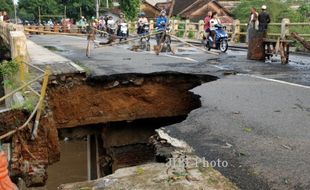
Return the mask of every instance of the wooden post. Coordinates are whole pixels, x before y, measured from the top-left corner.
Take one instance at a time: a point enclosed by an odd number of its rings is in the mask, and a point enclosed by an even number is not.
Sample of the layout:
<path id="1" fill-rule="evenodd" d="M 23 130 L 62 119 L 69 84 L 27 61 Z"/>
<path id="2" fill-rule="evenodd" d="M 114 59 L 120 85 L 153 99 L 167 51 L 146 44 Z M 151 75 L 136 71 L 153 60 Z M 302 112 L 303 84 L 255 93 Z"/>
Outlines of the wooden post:
<path id="1" fill-rule="evenodd" d="M 233 29 L 232 38 L 232 42 L 236 43 L 240 41 L 240 20 L 236 19 L 238 20 L 234 20 L 233 23 Z"/>
<path id="2" fill-rule="evenodd" d="M 150 34 L 154 29 L 154 20 L 150 20 L 150 27 L 149 25 L 150 29 Z"/>
<path id="3" fill-rule="evenodd" d="M 183 38 L 187 38 L 188 36 L 189 30 L 189 26 L 190 20 L 187 19 L 185 22 L 185 30 L 183 36 Z"/>
<path id="4" fill-rule="evenodd" d="M 283 20 L 282 18 L 281 27 L 281 38 L 283 39 L 290 34 L 289 30 L 289 26 L 290 20 L 286 18 L 284 18 Z"/>
<path id="5" fill-rule="evenodd" d="M 265 55 L 266 57 L 265 51 L 265 47 L 264 40 L 265 34 L 264 32 L 260 32 L 252 28 L 249 31 L 249 39 L 248 48 L 247 59 L 254 60 L 265 60 Z"/>
<path id="6" fill-rule="evenodd" d="M 198 31 L 198 33 L 196 37 L 198 39 L 202 39 L 203 36 L 205 32 L 204 29 L 204 21 L 203 20 L 199 20 Z"/>
<path id="7" fill-rule="evenodd" d="M 174 20 L 173 23 L 174 21 L 173 30 L 173 35 L 177 35 L 177 34 L 179 30 L 179 20 Z"/>
<path id="8" fill-rule="evenodd" d="M 59 32 L 59 26 L 56 24 L 55 23 L 53 30 L 55 32 Z"/>

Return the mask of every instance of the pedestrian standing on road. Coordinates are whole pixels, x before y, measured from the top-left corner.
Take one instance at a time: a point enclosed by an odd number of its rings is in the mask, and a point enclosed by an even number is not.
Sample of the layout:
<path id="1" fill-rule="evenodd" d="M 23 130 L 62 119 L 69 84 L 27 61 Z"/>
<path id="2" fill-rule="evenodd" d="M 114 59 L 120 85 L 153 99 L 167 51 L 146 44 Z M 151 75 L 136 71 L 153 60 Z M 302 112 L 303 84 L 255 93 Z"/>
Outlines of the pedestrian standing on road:
<path id="1" fill-rule="evenodd" d="M 262 10 L 258 17 L 259 25 L 259 31 L 262 32 L 267 32 L 268 26 L 268 25 L 270 22 L 270 17 L 266 10 L 267 8 L 266 4 L 265 6 L 264 4 L 261 8 Z"/>
<path id="2" fill-rule="evenodd" d="M 204 23 L 205 37 L 207 42 L 209 37 L 210 35 L 210 31 L 211 33 L 210 28 L 210 22 L 212 15 L 212 11 L 210 11 L 206 14 L 208 15 L 204 18 Z"/>
<path id="3" fill-rule="evenodd" d="M 255 7 L 252 7 L 250 11 L 250 15 L 247 26 L 247 30 L 246 43 L 248 43 L 249 39 L 249 33 L 254 30 L 258 30 L 259 23 L 258 20 L 258 14 L 259 16 L 258 12 L 257 12 Z"/>
<path id="4" fill-rule="evenodd" d="M 95 18 L 96 17 L 92 17 L 92 19 L 88 26 L 87 27 L 87 33 L 88 33 L 87 37 L 88 43 L 87 42 L 86 56 L 89 57 L 90 57 L 91 42 L 92 43 L 94 44 L 94 48 L 95 47 L 99 46 L 95 43 L 97 28 L 97 22 Z"/>

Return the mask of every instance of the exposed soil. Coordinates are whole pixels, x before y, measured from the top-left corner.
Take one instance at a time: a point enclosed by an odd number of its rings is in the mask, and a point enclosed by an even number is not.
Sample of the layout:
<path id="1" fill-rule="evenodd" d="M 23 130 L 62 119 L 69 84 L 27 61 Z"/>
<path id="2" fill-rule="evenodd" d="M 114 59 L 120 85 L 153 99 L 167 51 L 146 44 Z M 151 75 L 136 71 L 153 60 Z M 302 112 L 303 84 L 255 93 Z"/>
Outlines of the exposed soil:
<path id="1" fill-rule="evenodd" d="M 203 80 L 215 80 L 215 77 L 207 76 L 203 78 L 193 75 L 189 75 L 173 73 L 156 73 L 158 74 L 142 75 L 132 74 L 94 78 L 90 78 L 86 81 L 75 81 L 71 79 L 60 81 L 53 81 L 48 90 L 48 101 L 49 107 L 53 112 L 53 116 L 54 120 L 57 124 L 57 128 L 67 128 L 102 123 L 121 121 L 131 121 L 139 119 L 167 117 L 186 115 L 194 109 L 200 107 L 200 103 L 199 96 L 193 94 L 189 90 L 201 84 Z"/>
<path id="2" fill-rule="evenodd" d="M 8 132 L 15 129 L 15 128 L 24 123 L 29 115 L 30 114 L 25 111 L 19 110 L 11 110 L 13 111 L 4 112 L 0 113 L 0 135 L 3 135 Z"/>

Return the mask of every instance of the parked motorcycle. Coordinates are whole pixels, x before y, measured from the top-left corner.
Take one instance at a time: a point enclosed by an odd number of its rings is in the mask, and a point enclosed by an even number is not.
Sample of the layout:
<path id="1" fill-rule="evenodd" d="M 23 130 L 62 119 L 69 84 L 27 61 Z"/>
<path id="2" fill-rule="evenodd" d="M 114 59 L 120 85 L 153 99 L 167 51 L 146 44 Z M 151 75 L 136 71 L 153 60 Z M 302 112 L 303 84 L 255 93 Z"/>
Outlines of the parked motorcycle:
<path id="1" fill-rule="evenodd" d="M 215 42 L 212 36 L 213 35 L 209 35 L 209 38 L 203 42 L 205 47 L 209 50 L 212 48 L 215 49 L 217 49 L 224 53 L 225 52 L 227 51 L 228 47 L 228 35 L 226 31 L 224 26 L 219 24 L 217 24 L 215 25 L 216 29 L 214 30 L 215 32 Z M 215 44 L 215 48 L 214 46 L 214 42 Z"/>

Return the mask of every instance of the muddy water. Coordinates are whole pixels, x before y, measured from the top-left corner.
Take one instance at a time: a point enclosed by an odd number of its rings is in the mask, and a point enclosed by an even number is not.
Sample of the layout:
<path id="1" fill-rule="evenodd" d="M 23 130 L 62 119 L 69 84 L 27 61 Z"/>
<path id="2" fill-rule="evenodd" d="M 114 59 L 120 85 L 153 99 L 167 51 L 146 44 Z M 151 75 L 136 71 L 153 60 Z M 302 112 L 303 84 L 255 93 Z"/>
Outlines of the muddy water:
<path id="1" fill-rule="evenodd" d="M 48 167 L 48 173 L 47 190 L 55 190 L 61 184 L 73 182 L 86 181 L 87 179 L 87 142 L 82 140 L 80 141 L 61 141 L 60 144 L 61 152 L 61 156 L 60 161 Z"/>

